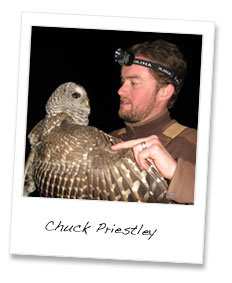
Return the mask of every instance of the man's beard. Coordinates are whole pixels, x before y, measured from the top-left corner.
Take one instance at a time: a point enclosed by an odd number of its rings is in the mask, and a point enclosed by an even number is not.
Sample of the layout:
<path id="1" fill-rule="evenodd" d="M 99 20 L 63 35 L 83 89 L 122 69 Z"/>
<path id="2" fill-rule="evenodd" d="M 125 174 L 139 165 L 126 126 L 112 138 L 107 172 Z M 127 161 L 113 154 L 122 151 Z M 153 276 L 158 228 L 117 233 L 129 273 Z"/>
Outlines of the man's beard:
<path id="1" fill-rule="evenodd" d="M 132 101 L 125 100 L 131 104 L 131 106 L 129 110 L 124 110 L 120 108 L 118 112 L 119 117 L 125 121 L 125 122 L 134 123 L 140 122 L 147 118 L 153 110 L 155 106 L 155 97 L 153 96 L 149 103 L 148 103 L 146 108 L 145 109 L 141 109 L 135 108 Z"/>

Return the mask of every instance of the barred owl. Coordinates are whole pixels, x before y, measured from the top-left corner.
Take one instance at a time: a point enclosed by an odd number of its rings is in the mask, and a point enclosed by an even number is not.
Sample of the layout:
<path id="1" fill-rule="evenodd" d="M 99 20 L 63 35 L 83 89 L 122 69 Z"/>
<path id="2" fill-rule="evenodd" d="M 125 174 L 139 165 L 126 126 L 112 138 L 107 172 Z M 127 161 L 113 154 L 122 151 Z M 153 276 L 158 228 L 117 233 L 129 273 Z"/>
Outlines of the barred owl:
<path id="1" fill-rule="evenodd" d="M 116 151 L 111 150 L 111 145 L 120 142 L 120 140 L 103 132 L 96 128 L 88 125 L 88 117 L 90 113 L 89 99 L 85 90 L 82 86 L 71 82 L 60 85 L 53 93 L 46 104 L 46 116 L 32 130 L 29 135 L 31 150 L 25 166 L 24 187 L 24 196 L 29 196 L 31 192 L 38 190 L 41 197 L 67 198 L 122 201 L 155 202 L 160 202 L 167 203 L 166 195 L 167 185 L 166 181 L 152 168 L 146 171 L 140 169 L 136 162 L 131 149 Z"/>

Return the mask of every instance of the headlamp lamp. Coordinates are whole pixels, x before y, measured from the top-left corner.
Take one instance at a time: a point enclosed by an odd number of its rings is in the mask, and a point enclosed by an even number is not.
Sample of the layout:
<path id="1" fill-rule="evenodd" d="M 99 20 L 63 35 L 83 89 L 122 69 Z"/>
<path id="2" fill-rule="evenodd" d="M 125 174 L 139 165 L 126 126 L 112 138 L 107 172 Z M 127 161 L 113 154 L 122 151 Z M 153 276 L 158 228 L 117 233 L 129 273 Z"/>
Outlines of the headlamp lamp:
<path id="1" fill-rule="evenodd" d="M 115 51 L 115 61 L 121 66 L 125 65 L 126 66 L 130 66 L 133 64 L 135 64 L 150 68 L 154 70 L 162 73 L 168 76 L 172 79 L 179 85 L 181 84 L 180 80 L 176 75 L 176 74 L 165 67 L 161 65 L 148 61 L 143 60 L 135 58 L 134 54 L 130 52 L 124 51 L 123 49 L 119 48 Z"/>

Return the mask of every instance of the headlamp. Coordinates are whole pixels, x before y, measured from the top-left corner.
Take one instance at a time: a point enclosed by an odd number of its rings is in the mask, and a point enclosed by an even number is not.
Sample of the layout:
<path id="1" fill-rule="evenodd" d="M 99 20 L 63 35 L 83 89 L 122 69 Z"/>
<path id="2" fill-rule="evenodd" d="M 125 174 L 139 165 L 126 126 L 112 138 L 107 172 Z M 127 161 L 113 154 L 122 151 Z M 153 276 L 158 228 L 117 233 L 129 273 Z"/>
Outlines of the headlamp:
<path id="1" fill-rule="evenodd" d="M 115 61 L 121 66 L 125 65 L 126 66 L 130 66 L 133 64 L 135 64 L 150 68 L 154 70 L 162 73 L 168 76 L 172 79 L 179 85 L 180 85 L 180 80 L 176 75 L 176 74 L 165 67 L 161 65 L 148 61 L 143 60 L 135 58 L 134 54 L 130 52 L 124 51 L 123 49 L 119 48 L 115 51 Z"/>

